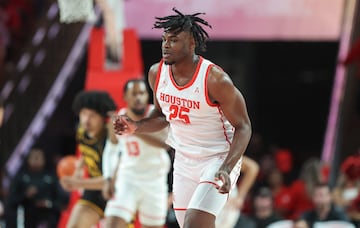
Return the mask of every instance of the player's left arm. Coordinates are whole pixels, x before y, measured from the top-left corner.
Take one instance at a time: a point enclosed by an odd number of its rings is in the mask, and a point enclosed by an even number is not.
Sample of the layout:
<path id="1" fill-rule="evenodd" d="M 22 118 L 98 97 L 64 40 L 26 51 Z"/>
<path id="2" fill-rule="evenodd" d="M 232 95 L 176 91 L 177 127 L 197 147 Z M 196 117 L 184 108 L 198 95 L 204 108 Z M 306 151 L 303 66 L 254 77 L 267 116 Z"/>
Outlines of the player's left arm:
<path id="1" fill-rule="evenodd" d="M 98 177 L 88 178 L 84 178 L 83 175 L 85 163 L 83 156 L 81 156 L 78 160 L 76 164 L 75 172 L 72 176 L 68 176 L 61 178 L 60 182 L 62 187 L 66 190 L 69 191 L 73 191 L 77 189 L 99 190 L 101 190 L 104 183 L 104 180 L 102 176 Z"/>
<path id="2" fill-rule="evenodd" d="M 222 171 L 229 175 L 230 173 L 245 151 L 249 142 L 251 135 L 251 123 L 247 111 L 245 100 L 240 91 L 236 88 L 228 75 L 223 71 L 217 67 L 212 67 L 209 73 L 207 84 L 209 96 L 212 101 L 219 104 L 225 116 L 235 129 L 233 138 L 228 155 L 219 170 L 220 174 Z M 230 190 L 230 186 L 224 186 L 225 193 Z M 230 184 L 229 182 L 224 184 Z"/>

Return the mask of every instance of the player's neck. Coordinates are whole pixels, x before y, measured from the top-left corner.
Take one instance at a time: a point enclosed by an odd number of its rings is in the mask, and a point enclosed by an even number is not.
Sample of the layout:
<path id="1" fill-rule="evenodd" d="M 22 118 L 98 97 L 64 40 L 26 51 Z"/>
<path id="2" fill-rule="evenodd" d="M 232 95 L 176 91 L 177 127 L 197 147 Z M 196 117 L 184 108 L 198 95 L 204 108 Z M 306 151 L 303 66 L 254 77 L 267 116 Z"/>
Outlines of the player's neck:
<path id="1" fill-rule="evenodd" d="M 177 78 L 181 77 L 184 78 L 192 78 L 193 75 L 196 70 L 198 62 L 199 62 L 200 58 L 201 57 L 195 54 L 188 58 L 185 58 L 184 60 L 171 65 L 172 74 Z"/>

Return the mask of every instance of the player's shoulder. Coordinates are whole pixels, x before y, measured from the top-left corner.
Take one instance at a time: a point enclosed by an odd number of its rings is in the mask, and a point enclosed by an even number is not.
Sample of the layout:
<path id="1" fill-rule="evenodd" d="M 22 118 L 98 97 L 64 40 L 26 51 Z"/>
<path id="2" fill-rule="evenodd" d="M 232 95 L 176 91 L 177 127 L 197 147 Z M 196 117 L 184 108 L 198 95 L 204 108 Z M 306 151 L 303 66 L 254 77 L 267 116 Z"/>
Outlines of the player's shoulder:
<path id="1" fill-rule="evenodd" d="M 150 68 L 149 70 L 149 74 L 155 74 L 155 76 L 158 72 L 160 67 L 163 62 L 162 60 L 158 62 L 153 64 Z"/>
<path id="2" fill-rule="evenodd" d="M 162 65 L 162 61 L 159 62 L 154 64 L 150 67 L 148 74 L 148 78 L 149 82 L 151 88 L 154 89 L 154 87 L 158 73 L 159 73 L 160 67 Z"/>
<path id="3" fill-rule="evenodd" d="M 208 83 L 224 84 L 228 84 L 228 83 L 232 84 L 232 81 L 229 75 L 219 66 L 215 64 L 214 64 L 210 66 L 208 78 Z"/>

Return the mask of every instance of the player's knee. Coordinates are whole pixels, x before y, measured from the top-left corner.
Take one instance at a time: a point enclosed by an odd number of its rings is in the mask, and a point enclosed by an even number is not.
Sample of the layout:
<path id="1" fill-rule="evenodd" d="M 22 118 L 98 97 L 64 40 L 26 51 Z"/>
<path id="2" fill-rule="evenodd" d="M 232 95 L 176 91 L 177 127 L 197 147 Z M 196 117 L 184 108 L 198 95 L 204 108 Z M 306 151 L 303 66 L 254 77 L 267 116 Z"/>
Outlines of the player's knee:
<path id="1" fill-rule="evenodd" d="M 127 225 L 126 221 L 118 217 L 112 216 L 110 216 L 106 218 L 105 227 L 106 228 L 120 228 L 124 227 L 125 228 Z"/>
<path id="2" fill-rule="evenodd" d="M 79 224 L 75 222 L 71 222 L 67 224 L 66 228 L 82 228 L 81 224 Z"/>
<path id="3" fill-rule="evenodd" d="M 215 228 L 215 216 L 209 213 L 202 211 L 194 209 L 188 209 L 186 212 L 184 222 L 184 228 Z"/>
<path id="4" fill-rule="evenodd" d="M 66 228 L 82 228 L 82 223 L 81 225 L 80 220 L 77 220 L 72 217 L 71 217 L 68 222 L 66 226 Z"/>

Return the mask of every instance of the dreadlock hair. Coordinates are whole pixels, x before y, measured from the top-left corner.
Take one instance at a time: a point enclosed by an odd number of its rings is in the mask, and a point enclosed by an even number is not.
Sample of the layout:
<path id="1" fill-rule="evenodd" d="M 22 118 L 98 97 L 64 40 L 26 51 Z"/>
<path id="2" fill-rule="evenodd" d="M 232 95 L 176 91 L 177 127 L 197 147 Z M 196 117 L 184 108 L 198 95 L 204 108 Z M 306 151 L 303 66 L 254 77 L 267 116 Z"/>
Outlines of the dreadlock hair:
<path id="1" fill-rule="evenodd" d="M 172 31 L 177 34 L 183 31 L 189 31 L 192 35 L 195 41 L 196 47 L 200 48 L 200 50 L 205 51 L 206 49 L 206 42 L 209 37 L 208 33 L 204 30 L 200 24 L 204 25 L 211 28 L 213 27 L 209 23 L 197 16 L 206 13 L 197 13 L 189 15 L 185 15 L 183 14 L 175 8 L 171 9 L 178 14 L 176 15 L 172 15 L 164 17 L 155 17 L 156 21 L 153 28 L 162 28 L 166 31 Z"/>
<path id="2" fill-rule="evenodd" d="M 103 91 L 80 91 L 76 96 L 74 100 L 72 105 L 73 111 L 77 114 L 79 114 L 80 110 L 84 108 L 86 108 L 94 110 L 98 113 L 104 117 L 107 117 L 109 111 L 113 111 L 116 110 L 116 105 L 115 103 L 108 93 Z"/>

